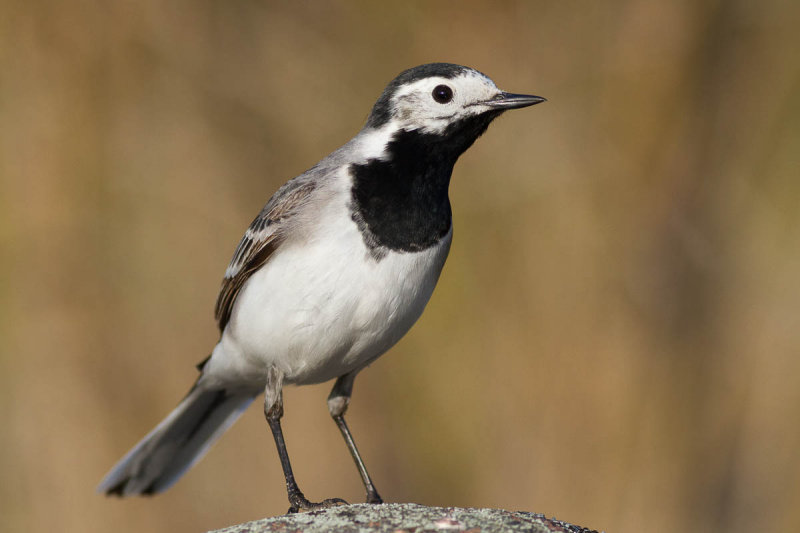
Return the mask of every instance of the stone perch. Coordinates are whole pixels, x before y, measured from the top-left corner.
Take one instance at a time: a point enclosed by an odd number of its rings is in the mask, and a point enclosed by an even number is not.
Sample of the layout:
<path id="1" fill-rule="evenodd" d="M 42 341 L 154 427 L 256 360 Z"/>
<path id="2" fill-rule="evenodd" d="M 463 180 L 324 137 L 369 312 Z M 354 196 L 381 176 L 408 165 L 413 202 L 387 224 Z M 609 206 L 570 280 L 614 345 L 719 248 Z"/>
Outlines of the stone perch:
<path id="1" fill-rule="evenodd" d="M 359 504 L 345 505 L 317 511 L 268 518 L 232 526 L 209 533 L 249 533 L 286 532 L 329 533 L 407 532 L 411 533 L 460 531 L 473 533 L 514 532 L 547 533 L 598 533 L 592 530 L 529 512 L 504 510 L 448 507 L 431 507 L 408 503 L 376 504 Z"/>

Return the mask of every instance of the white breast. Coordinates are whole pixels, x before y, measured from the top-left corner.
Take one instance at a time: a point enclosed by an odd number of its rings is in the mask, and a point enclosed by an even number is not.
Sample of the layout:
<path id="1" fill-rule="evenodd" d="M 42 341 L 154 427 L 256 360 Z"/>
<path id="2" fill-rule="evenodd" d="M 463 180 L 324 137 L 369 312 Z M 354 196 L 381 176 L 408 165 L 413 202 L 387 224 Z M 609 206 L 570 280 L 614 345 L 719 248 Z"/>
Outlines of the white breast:
<path id="1" fill-rule="evenodd" d="M 246 282 L 234 305 L 231 319 L 213 355 L 208 371 L 221 380 L 263 386 L 267 368 L 274 364 L 285 374 L 285 383 L 306 384 L 327 381 L 364 366 L 385 352 L 403 336 L 420 316 L 432 293 L 445 261 L 452 238 L 452 230 L 435 246 L 421 252 L 407 253 L 388 252 L 379 261 L 371 256 L 356 225 L 347 214 L 348 194 L 338 194 L 315 214 L 319 223 L 307 232 L 307 238 L 286 243 Z"/>

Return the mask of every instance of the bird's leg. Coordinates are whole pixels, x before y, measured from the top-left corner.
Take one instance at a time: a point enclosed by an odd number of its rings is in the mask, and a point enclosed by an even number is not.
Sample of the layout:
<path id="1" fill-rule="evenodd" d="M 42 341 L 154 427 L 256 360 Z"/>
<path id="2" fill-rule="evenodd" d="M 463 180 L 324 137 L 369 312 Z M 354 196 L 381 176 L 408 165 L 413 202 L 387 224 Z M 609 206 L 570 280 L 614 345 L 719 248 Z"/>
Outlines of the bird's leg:
<path id="1" fill-rule="evenodd" d="M 339 428 L 358 469 L 366 491 L 366 502 L 377 504 L 383 503 L 368 473 L 344 418 L 344 414 L 347 409 L 352 391 L 353 384 L 356 373 L 354 372 L 342 376 L 337 379 L 327 401 L 330 413 Z"/>
<path id="2" fill-rule="evenodd" d="M 338 498 L 327 499 L 319 503 L 310 502 L 304 495 L 299 488 L 294 477 L 287 451 L 280 423 L 283 414 L 282 387 L 283 375 L 277 370 L 272 367 L 268 373 L 267 384 L 265 388 L 265 404 L 264 408 L 265 416 L 273 435 L 275 441 L 286 482 L 288 498 L 291 506 L 287 512 L 292 513 L 326 508 L 348 503 Z"/>

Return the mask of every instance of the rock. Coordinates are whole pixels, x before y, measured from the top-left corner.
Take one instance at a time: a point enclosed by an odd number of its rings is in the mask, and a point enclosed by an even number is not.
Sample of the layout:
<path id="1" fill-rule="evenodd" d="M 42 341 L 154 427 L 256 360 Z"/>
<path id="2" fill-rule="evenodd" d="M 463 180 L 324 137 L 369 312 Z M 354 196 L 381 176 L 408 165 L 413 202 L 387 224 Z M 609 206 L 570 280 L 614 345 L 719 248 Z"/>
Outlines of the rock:
<path id="1" fill-rule="evenodd" d="M 454 532 L 489 533 L 493 532 L 568 533 L 598 533 L 593 530 L 573 525 L 539 514 L 521 511 L 509 511 L 498 509 L 487 509 L 444 507 L 431 507 L 407 503 L 403 504 L 391 503 L 378 505 L 364 504 L 345 505 L 318 511 L 267 518 L 224 528 L 210 533 L 232 533 L 303 532 L 316 533 L 340 532 L 344 533 L 397 532 L 421 533 L 426 532 Z"/>

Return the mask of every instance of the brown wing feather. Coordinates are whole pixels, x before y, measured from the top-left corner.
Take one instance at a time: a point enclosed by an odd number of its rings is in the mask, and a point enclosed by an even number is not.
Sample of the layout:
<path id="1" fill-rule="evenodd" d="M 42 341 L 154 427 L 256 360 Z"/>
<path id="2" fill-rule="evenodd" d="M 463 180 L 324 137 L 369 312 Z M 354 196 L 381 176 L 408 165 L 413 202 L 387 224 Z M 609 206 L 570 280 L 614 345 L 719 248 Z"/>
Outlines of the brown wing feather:
<path id="1" fill-rule="evenodd" d="M 220 331 L 223 331 L 229 321 L 235 300 L 240 290 L 252 274 L 264 265 L 285 239 L 285 221 L 297 212 L 298 208 L 305 203 L 316 186 L 315 182 L 296 179 L 283 185 L 251 224 L 237 248 L 223 280 L 215 308 L 215 315 Z"/>
<path id="2" fill-rule="evenodd" d="M 218 323 L 220 331 L 223 331 L 229 320 L 235 299 L 247 279 L 266 262 L 279 245 L 281 240 L 277 235 L 273 234 L 273 236 L 259 246 L 256 252 L 250 256 L 246 265 L 233 277 L 224 279 L 222 285 L 215 307 L 215 317 Z"/>

